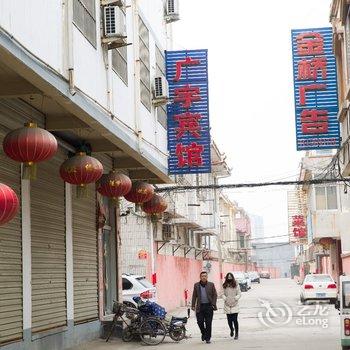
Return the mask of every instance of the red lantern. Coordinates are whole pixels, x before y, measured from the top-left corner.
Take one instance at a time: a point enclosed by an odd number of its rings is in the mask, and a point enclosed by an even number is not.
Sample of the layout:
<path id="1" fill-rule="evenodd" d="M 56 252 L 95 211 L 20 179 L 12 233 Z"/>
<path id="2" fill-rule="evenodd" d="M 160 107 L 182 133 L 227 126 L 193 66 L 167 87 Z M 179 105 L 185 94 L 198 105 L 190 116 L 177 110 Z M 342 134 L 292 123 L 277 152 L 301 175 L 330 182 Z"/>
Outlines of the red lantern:
<path id="1" fill-rule="evenodd" d="M 82 197 L 85 193 L 86 196 L 86 185 L 97 181 L 101 177 L 103 173 L 103 167 L 101 163 L 95 158 L 88 156 L 83 152 L 79 152 L 74 156 L 68 159 L 61 165 L 60 170 L 60 174 L 64 181 L 77 186 L 77 193 L 78 197 Z"/>
<path id="2" fill-rule="evenodd" d="M 330 248 L 328 247 L 335 241 L 332 238 L 328 237 L 323 237 L 325 238 L 321 238 L 319 241 L 320 244 L 326 249 Z"/>
<path id="3" fill-rule="evenodd" d="M 165 200 L 162 196 L 155 194 L 154 194 L 150 201 L 143 203 L 142 208 L 145 213 L 153 215 L 154 214 L 160 214 L 164 212 L 167 208 L 167 204 Z"/>
<path id="4" fill-rule="evenodd" d="M 8 186 L 4 184 L 0 183 L 0 225 L 2 225 L 12 220 L 17 213 L 19 208 L 19 200 L 15 192 Z"/>
<path id="5" fill-rule="evenodd" d="M 24 163 L 23 178 L 30 179 L 35 179 L 36 175 L 36 163 L 47 160 L 53 157 L 56 152 L 58 147 L 56 138 L 51 133 L 44 129 L 40 128 L 34 123 L 30 122 L 25 124 L 25 127 L 17 129 L 7 134 L 3 141 L 3 147 L 4 151 L 8 157 L 16 161 Z"/>
<path id="6" fill-rule="evenodd" d="M 131 189 L 132 183 L 129 177 L 121 173 L 117 172 L 113 170 L 108 174 L 103 175 L 98 182 L 97 186 L 97 190 L 101 195 L 114 199 L 112 200 L 117 200 L 118 198 L 123 196 L 127 194 Z"/>
<path id="7" fill-rule="evenodd" d="M 145 182 L 141 181 L 135 181 L 132 185 L 132 187 L 130 191 L 123 197 L 130 202 L 138 204 L 138 205 L 148 201 L 151 200 L 152 197 L 154 193 L 154 189 L 153 186 Z"/>

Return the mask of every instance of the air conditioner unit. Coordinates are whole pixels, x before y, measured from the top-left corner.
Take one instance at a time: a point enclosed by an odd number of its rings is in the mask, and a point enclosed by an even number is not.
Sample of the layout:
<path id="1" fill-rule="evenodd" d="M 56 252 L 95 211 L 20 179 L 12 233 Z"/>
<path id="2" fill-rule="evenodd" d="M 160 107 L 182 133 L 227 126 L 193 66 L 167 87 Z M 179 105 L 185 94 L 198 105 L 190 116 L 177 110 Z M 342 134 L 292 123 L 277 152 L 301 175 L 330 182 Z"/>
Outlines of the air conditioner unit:
<path id="1" fill-rule="evenodd" d="M 154 77 L 154 83 L 153 99 L 152 101 L 155 106 L 166 104 L 168 99 L 168 83 L 165 77 L 164 76 Z"/>
<path id="2" fill-rule="evenodd" d="M 101 0 L 101 6 L 106 6 L 115 5 L 120 7 L 124 7 L 125 5 L 123 0 Z"/>
<path id="3" fill-rule="evenodd" d="M 125 15 L 121 8 L 122 7 L 112 5 L 103 7 L 104 30 L 102 42 L 108 45 L 108 49 L 116 48 L 127 45 L 126 42 L 126 30 Z"/>
<path id="4" fill-rule="evenodd" d="M 169 23 L 174 22 L 180 19 L 179 14 L 179 0 L 166 0 L 166 12 L 165 21 Z"/>

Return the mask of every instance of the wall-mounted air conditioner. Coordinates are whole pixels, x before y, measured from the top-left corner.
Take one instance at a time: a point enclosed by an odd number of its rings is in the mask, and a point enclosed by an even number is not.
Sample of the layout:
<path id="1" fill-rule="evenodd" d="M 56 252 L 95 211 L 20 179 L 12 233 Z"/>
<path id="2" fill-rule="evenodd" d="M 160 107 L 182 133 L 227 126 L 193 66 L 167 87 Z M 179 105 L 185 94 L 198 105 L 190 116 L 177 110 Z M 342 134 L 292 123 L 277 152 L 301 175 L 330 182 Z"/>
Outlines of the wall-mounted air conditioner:
<path id="1" fill-rule="evenodd" d="M 153 104 L 157 106 L 161 105 L 166 104 L 169 96 L 168 91 L 168 83 L 165 77 L 164 76 L 154 77 L 153 101 L 152 99 Z"/>
<path id="2" fill-rule="evenodd" d="M 122 8 L 116 5 L 112 5 L 103 7 L 103 12 L 104 30 L 102 40 L 103 43 L 108 45 L 108 49 L 111 49 L 127 45 L 126 40 L 127 37 L 126 32 L 125 14 L 122 9 Z"/>
<path id="3" fill-rule="evenodd" d="M 169 23 L 174 22 L 180 19 L 179 14 L 179 0 L 166 0 L 166 12 L 165 21 Z"/>

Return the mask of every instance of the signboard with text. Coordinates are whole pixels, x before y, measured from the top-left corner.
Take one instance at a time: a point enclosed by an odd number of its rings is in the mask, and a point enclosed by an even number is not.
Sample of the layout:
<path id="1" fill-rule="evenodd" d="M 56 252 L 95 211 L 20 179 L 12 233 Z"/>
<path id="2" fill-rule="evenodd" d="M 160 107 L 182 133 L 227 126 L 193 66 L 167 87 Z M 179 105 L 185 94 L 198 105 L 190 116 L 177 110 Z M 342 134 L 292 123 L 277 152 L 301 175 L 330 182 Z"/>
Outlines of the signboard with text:
<path id="1" fill-rule="evenodd" d="M 304 29 L 292 30 L 293 73 L 294 81 L 295 114 L 296 122 L 296 142 L 298 151 L 324 149 L 335 149 L 340 147 L 340 139 L 339 124 L 337 119 L 338 109 L 338 104 L 336 62 L 332 49 L 332 28 L 319 28 L 317 29 Z"/>
<path id="2" fill-rule="evenodd" d="M 209 112 L 208 93 L 208 75 L 207 50 L 183 50 L 181 51 L 166 51 L 166 76 L 168 81 L 170 102 L 167 106 L 167 117 L 168 149 L 169 153 L 168 162 L 168 170 L 169 174 L 188 174 L 211 173 L 210 140 Z"/>

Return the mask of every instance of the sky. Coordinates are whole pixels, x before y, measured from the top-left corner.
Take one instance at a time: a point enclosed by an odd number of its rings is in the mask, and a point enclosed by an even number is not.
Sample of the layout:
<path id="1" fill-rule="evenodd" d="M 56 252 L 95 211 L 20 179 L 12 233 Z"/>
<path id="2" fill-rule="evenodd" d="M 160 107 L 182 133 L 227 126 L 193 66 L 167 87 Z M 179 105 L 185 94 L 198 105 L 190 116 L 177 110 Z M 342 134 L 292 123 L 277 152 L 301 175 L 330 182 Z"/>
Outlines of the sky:
<path id="1" fill-rule="evenodd" d="M 299 165 L 303 152 L 296 152 L 291 42 L 291 29 L 312 28 L 329 26 L 330 0 L 252 0 L 248 1 L 230 0 L 213 1 L 205 0 L 180 0 L 180 21 L 173 24 L 174 45 L 173 49 L 208 49 L 209 65 L 209 94 L 212 137 L 221 151 L 227 155 L 227 161 L 232 170 L 232 176 L 224 181 L 228 183 L 251 182 L 260 182 L 274 180 L 291 180 L 297 178 Z M 262 189 L 236 190 L 225 190 L 230 198 L 236 201 L 250 213 L 263 216 L 266 236 L 284 236 L 288 234 L 287 217 L 287 188 L 270 187 Z M 277 240 L 284 240 L 288 238 L 281 237 Z"/>

